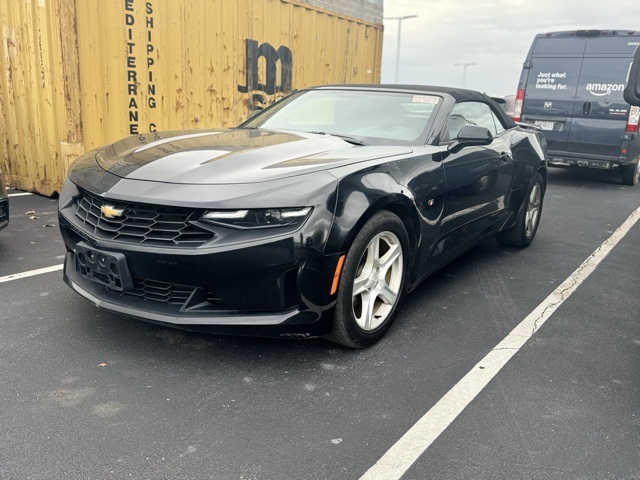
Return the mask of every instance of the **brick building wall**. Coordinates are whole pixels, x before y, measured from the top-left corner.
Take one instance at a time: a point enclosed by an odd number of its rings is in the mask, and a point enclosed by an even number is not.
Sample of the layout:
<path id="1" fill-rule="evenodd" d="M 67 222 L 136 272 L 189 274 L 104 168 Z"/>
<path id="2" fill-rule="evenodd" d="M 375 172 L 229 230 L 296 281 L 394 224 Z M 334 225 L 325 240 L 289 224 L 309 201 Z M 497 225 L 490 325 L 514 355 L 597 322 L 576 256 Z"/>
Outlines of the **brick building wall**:
<path id="1" fill-rule="evenodd" d="M 327 10 L 342 14 L 368 22 L 379 24 L 383 23 L 383 0 L 303 0 L 309 4 Z"/>

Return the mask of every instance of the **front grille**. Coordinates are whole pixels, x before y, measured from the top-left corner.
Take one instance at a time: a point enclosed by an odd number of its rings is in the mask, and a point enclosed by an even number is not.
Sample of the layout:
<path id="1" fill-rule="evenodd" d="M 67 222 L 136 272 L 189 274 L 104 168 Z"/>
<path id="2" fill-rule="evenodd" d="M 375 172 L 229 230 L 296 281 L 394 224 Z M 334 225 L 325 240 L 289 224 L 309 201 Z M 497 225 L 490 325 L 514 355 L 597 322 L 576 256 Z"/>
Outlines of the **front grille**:
<path id="1" fill-rule="evenodd" d="M 209 292 L 202 288 L 162 282 L 133 277 L 133 288 L 124 291 L 108 290 L 124 297 L 136 297 L 142 300 L 156 302 L 175 306 L 184 312 L 216 311 L 223 310 L 231 310 L 229 306 L 213 293 Z"/>
<path id="2" fill-rule="evenodd" d="M 134 278 L 133 288 L 120 293 L 123 295 L 129 295 L 138 297 L 146 300 L 155 301 L 163 303 L 182 305 L 187 301 L 195 289 L 195 287 L 184 286 L 142 279 Z"/>
<path id="3" fill-rule="evenodd" d="M 76 217 L 81 221 L 81 228 L 97 237 L 103 239 L 120 241 L 130 243 L 164 246 L 197 247 L 209 241 L 214 237 L 214 233 L 193 224 L 200 216 L 202 212 L 194 209 L 114 201 L 104 199 L 85 190 L 80 190 L 80 195 L 75 199 L 76 203 L 74 207 Z M 121 216 L 114 218 L 106 218 L 100 210 L 103 205 L 111 205 L 114 209 L 123 211 Z"/>
<path id="4" fill-rule="evenodd" d="M 5 227 L 9 220 L 9 207 L 8 200 L 6 199 L 0 198 L 0 227 Z"/>

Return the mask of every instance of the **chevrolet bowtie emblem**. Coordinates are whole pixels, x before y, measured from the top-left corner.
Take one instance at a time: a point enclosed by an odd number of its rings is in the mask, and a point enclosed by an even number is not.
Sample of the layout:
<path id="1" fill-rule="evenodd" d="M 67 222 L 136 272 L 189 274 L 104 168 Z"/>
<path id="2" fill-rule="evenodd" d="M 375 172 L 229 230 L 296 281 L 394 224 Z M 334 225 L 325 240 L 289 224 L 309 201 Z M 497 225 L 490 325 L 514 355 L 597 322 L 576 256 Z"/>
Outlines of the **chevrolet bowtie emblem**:
<path id="1" fill-rule="evenodd" d="M 114 218 L 122 216 L 124 209 L 117 209 L 114 207 L 110 205 L 102 205 L 100 208 L 101 213 L 107 218 Z"/>

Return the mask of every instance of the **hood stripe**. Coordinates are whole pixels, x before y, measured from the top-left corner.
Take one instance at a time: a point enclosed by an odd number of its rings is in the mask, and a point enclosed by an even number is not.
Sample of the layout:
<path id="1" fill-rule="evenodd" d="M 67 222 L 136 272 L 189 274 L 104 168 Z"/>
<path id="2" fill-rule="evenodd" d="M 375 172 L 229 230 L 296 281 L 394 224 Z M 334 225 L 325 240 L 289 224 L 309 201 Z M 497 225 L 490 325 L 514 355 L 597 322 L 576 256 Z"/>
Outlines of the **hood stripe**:
<path id="1" fill-rule="evenodd" d="M 223 132 L 206 132 L 204 133 L 199 133 L 177 136 L 162 139 L 148 144 L 138 148 L 132 153 L 138 153 L 143 151 L 163 144 L 185 139 L 207 136 L 212 135 L 217 135 Z"/>

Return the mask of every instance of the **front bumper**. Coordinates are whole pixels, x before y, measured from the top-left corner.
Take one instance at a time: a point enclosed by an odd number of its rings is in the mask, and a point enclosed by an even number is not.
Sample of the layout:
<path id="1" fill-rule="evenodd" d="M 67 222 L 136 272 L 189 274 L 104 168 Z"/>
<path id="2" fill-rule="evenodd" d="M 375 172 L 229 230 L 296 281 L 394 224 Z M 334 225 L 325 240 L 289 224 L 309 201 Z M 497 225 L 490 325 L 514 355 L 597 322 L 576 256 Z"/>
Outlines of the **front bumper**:
<path id="1" fill-rule="evenodd" d="M 8 225 L 9 221 L 9 203 L 8 198 L 0 198 L 0 230 L 4 228 Z"/>
<path id="2" fill-rule="evenodd" d="M 288 234 L 235 245 L 227 243 L 221 246 L 192 248 L 164 248 L 130 244 L 94 238 L 78 226 L 71 207 L 61 209 L 59 217 L 60 228 L 67 250 L 64 269 L 64 281 L 75 291 L 99 307 L 128 316 L 187 330 L 244 335 L 287 337 L 310 337 L 324 335 L 331 330 L 335 297 L 329 293 L 338 256 L 325 256 L 308 240 L 314 236 L 313 218 L 299 230 Z M 118 276 L 127 278 L 123 284 L 113 284 L 101 272 L 86 268 L 88 252 L 111 258 L 124 258 L 124 266 L 117 268 Z"/>
<path id="3" fill-rule="evenodd" d="M 148 301 L 126 299 L 107 291 L 98 283 L 87 281 L 73 268 L 74 255 L 71 251 L 66 253 L 64 271 L 64 280 L 73 290 L 99 307 L 123 315 L 154 323 L 190 331 L 224 334 L 271 337 L 310 338 L 324 335 L 331 330 L 332 308 L 317 312 L 309 310 L 304 311 L 294 308 L 280 312 L 248 312 L 230 311 L 214 314 L 194 314 L 190 315 L 171 313 L 171 309 L 167 309 Z"/>

